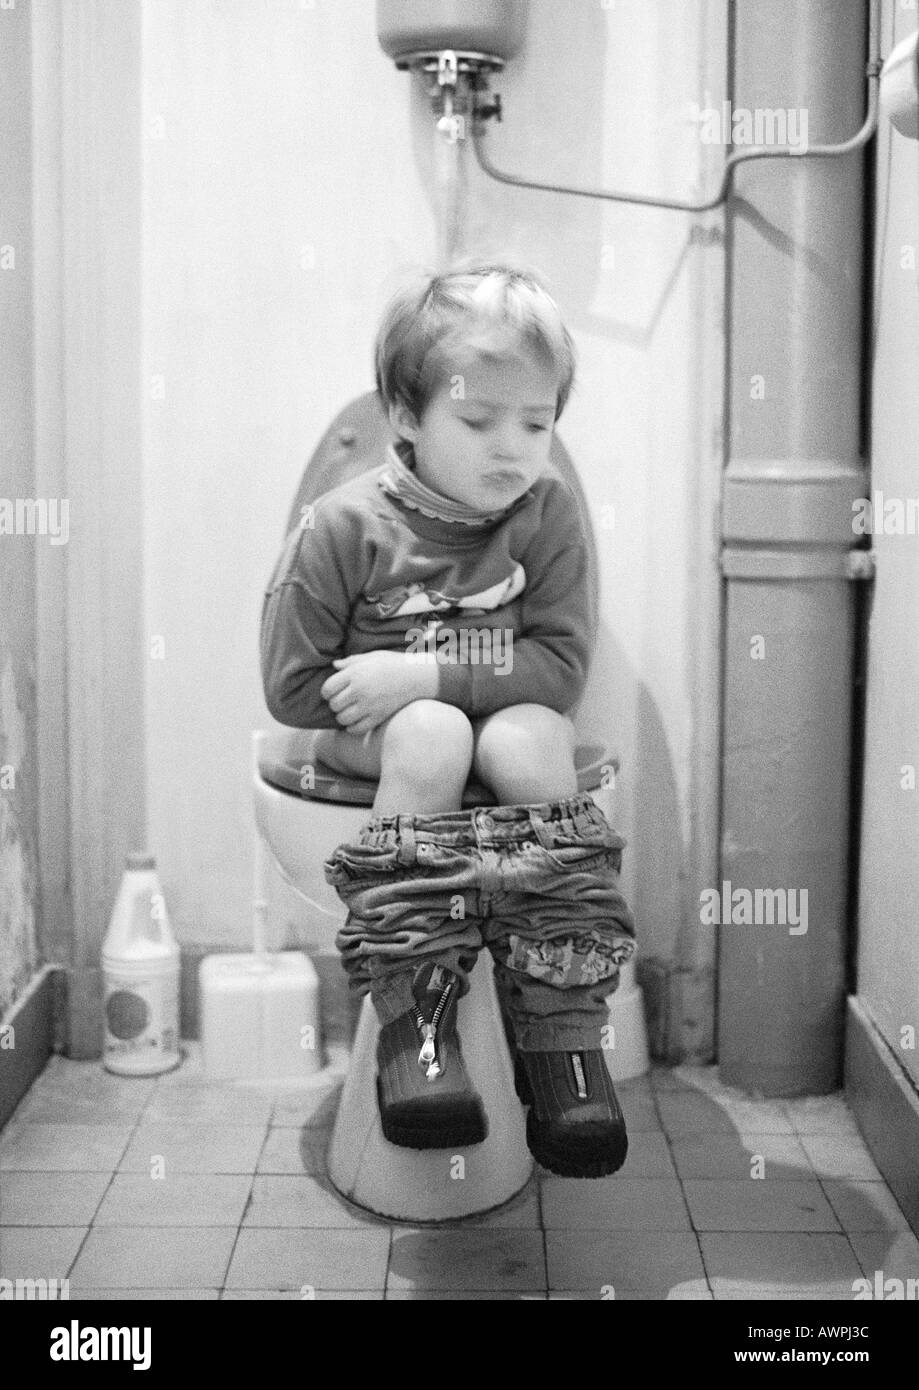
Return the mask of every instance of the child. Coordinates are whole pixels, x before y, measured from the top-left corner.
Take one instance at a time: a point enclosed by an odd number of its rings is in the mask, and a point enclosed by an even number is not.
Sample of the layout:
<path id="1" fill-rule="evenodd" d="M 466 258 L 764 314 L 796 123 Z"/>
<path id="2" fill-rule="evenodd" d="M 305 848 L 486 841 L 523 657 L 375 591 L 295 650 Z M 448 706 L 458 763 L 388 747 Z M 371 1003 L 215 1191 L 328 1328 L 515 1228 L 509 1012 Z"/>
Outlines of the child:
<path id="1" fill-rule="evenodd" d="M 398 438 L 382 464 L 319 498 L 309 527 L 291 533 L 266 592 L 261 633 L 263 683 L 270 713 L 284 724 L 319 730 L 314 754 L 334 770 L 380 780 L 372 815 L 355 843 L 340 844 L 325 864 L 326 876 L 350 910 L 337 941 L 354 990 L 370 992 L 381 1022 L 377 1085 L 383 1133 L 391 1142 L 417 1148 L 463 1146 L 485 1139 L 488 1121 L 465 1069 L 455 1024 L 457 1000 L 468 990 L 467 975 L 483 943 L 491 952 L 532 1153 L 549 1170 L 570 1176 L 599 1176 L 619 1169 L 628 1149 L 624 1122 L 601 1052 L 606 997 L 617 987 L 619 966 L 634 952 L 634 923 L 617 886 L 623 844 L 588 793 L 578 793 L 570 708 L 583 690 L 589 664 L 587 553 L 576 498 L 549 462 L 553 429 L 571 391 L 575 353 L 556 305 L 534 275 L 502 264 L 472 263 L 395 296 L 384 317 L 376 343 L 376 383 Z M 500 806 L 461 810 L 464 787 L 471 772 L 491 788 Z"/>

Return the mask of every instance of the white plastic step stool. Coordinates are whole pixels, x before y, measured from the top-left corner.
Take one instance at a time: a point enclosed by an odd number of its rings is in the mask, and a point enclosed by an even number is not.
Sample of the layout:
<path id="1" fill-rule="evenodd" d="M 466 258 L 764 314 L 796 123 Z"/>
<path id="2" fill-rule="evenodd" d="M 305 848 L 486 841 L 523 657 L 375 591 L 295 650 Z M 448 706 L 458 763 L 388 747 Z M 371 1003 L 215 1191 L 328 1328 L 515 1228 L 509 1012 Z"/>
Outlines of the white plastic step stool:
<path id="1" fill-rule="evenodd" d="M 525 1138 L 525 1113 L 515 1092 L 511 1063 L 499 1009 L 490 957 L 483 951 L 470 975 L 470 990 L 457 1004 L 457 1027 L 469 1078 L 482 1099 L 490 1130 L 484 1142 L 464 1148 L 419 1150 L 393 1145 L 383 1137 L 376 1094 L 378 1018 L 369 996 L 364 1002 L 328 1155 L 328 1174 L 337 1191 L 360 1207 L 393 1220 L 412 1222 L 446 1221 L 484 1212 L 507 1202 L 527 1184 L 534 1166 Z"/>

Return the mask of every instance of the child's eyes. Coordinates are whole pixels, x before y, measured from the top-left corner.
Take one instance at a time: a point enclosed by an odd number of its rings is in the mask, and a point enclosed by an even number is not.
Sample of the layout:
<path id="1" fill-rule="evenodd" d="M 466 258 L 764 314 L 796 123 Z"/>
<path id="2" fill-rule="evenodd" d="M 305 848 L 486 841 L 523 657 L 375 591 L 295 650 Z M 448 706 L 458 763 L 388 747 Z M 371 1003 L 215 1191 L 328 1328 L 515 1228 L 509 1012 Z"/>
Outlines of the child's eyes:
<path id="1" fill-rule="evenodd" d="M 486 420 L 478 420 L 464 419 L 464 423 L 470 428 L 474 430 L 481 430 L 487 428 L 490 423 Z M 547 426 L 531 423 L 526 427 L 533 432 L 547 432 Z"/>

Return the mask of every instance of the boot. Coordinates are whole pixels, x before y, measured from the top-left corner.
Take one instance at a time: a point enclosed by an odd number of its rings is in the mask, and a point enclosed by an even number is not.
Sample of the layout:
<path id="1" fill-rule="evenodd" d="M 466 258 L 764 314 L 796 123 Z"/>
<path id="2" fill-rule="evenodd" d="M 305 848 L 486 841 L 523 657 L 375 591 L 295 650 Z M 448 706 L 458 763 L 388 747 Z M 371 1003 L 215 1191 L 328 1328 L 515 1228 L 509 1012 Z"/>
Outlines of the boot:
<path id="1" fill-rule="evenodd" d="M 595 1178 L 612 1174 L 622 1166 L 629 1150 L 625 1122 L 601 1050 L 523 1052 L 515 1048 L 515 1086 L 522 1103 L 529 1108 L 527 1118 L 527 1144 L 540 1165 L 559 1176 Z"/>
<path id="2" fill-rule="evenodd" d="M 417 1149 L 466 1147 L 484 1141 L 489 1130 L 481 1101 L 466 1072 L 456 1028 L 456 1011 L 461 981 L 450 969 L 429 961 L 415 971 L 413 985 L 416 1007 L 381 1028 L 377 1050 L 378 1075 L 377 1091 L 383 1134 L 390 1143 Z"/>

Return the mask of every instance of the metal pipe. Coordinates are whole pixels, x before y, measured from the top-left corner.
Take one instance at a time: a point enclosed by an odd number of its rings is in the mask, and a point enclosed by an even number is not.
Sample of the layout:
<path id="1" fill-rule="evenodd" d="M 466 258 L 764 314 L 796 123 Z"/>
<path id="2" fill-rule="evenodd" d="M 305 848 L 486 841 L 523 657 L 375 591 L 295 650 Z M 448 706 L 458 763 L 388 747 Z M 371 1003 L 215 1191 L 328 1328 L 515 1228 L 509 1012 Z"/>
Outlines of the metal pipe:
<path id="1" fill-rule="evenodd" d="M 723 572 L 726 582 L 721 884 L 715 885 L 719 931 L 718 1059 L 722 1080 L 763 1095 L 823 1093 L 840 1084 L 847 925 L 848 807 L 854 630 L 853 502 L 867 491 L 860 451 L 862 267 L 862 169 L 856 160 L 819 164 L 803 159 L 791 167 L 746 169 L 729 207 L 729 381 L 728 461 L 723 492 Z M 749 109 L 786 103 L 828 130 L 851 128 L 862 107 L 867 11 L 865 0 L 775 0 L 770 4 L 735 7 L 735 101 Z M 878 39 L 875 11 L 870 42 L 873 69 Z M 872 81 L 869 122 L 876 111 L 876 81 Z"/>
<path id="2" fill-rule="evenodd" d="M 726 202 L 734 170 L 743 163 L 755 160 L 791 158 L 803 159 L 845 156 L 863 147 L 877 131 L 878 117 L 880 63 L 874 58 L 865 68 L 868 87 L 868 109 L 863 124 L 851 138 L 835 144 L 778 147 L 758 146 L 732 154 L 726 159 L 718 192 L 710 198 L 702 201 L 681 200 L 539 182 L 506 173 L 495 166 L 484 150 L 483 137 L 486 127 L 477 118 L 473 122 L 473 146 L 479 166 L 486 175 L 502 183 L 529 189 L 658 208 L 697 213 L 706 212 Z"/>

